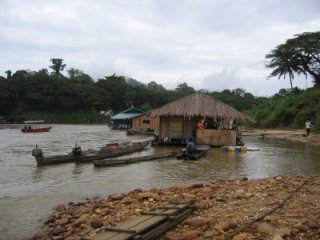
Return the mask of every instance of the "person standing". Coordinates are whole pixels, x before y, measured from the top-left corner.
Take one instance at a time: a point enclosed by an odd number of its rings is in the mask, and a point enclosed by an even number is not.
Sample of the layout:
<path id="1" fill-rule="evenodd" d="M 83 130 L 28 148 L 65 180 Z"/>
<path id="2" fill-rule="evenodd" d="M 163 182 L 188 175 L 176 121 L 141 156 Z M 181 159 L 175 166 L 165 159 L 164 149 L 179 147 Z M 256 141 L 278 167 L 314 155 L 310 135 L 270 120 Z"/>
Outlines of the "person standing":
<path id="1" fill-rule="evenodd" d="M 305 123 L 306 133 L 307 131 L 307 136 L 309 136 L 311 128 L 312 128 L 312 122 L 308 119 Z"/>

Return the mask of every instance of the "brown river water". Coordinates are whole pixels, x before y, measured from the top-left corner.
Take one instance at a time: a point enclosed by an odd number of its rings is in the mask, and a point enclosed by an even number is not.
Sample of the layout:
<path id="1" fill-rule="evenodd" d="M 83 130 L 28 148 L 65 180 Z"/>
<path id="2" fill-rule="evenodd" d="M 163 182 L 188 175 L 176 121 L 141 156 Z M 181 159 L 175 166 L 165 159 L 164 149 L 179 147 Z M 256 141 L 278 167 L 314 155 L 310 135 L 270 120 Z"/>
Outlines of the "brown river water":
<path id="1" fill-rule="evenodd" d="M 77 142 L 83 149 L 92 148 L 98 148 L 107 143 L 118 141 L 135 141 L 149 138 L 141 135 L 127 136 L 125 131 L 111 130 L 105 125 L 53 125 L 50 133 L 33 133 L 25 134 L 20 131 L 21 126 L 17 125 L 10 126 L 0 125 L 0 240 L 14 239 L 18 240 L 29 239 L 39 230 L 51 209 L 60 203 L 77 202 L 96 196 L 104 197 L 113 193 L 125 193 L 137 188 L 149 189 L 154 187 L 159 188 L 181 183 L 205 182 L 218 179 L 230 179 L 247 177 L 251 179 L 261 178 L 279 175 L 303 175 L 308 176 L 320 174 L 320 148 L 298 143 L 264 140 L 256 136 L 242 138 L 247 147 L 260 150 L 237 153 L 221 151 L 217 148 L 211 148 L 206 156 L 198 161 L 185 161 L 172 158 L 101 168 L 95 168 L 92 163 L 78 164 L 70 163 L 37 167 L 35 159 L 31 155 L 31 151 L 37 144 L 47 155 L 68 153 Z M 169 151 L 177 150 L 181 148 L 154 147 L 148 146 L 147 149 L 134 155 L 145 155 Z"/>

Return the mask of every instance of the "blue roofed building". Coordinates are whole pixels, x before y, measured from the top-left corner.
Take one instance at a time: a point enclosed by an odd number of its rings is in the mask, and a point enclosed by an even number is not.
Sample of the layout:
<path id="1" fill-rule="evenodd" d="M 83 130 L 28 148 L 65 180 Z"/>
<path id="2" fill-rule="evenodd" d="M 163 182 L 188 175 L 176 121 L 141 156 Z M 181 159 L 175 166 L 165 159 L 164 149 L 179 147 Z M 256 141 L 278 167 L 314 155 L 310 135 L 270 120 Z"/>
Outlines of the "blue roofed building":
<path id="1" fill-rule="evenodd" d="M 132 127 L 132 119 L 137 116 L 145 112 L 139 109 L 132 106 L 132 107 L 121 112 L 112 116 L 112 127 L 116 129 L 128 129 Z"/>

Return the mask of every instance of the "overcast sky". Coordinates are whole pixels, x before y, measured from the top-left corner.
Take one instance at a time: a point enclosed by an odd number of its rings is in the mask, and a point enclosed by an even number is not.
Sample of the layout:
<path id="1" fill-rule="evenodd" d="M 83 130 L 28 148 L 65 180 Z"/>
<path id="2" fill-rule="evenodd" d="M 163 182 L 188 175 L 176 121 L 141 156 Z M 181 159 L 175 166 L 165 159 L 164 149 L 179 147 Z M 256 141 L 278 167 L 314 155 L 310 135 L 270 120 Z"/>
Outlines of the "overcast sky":
<path id="1" fill-rule="evenodd" d="M 269 96 L 284 88 L 290 88 L 289 80 L 274 78 L 267 80 L 270 70 L 264 67 L 265 55 L 272 49 L 298 33 L 320 31 L 320 0 L 314 0 L 113 0 L 0 0 L 0 76 L 6 76 L 5 71 L 27 69 L 34 71 L 49 67 L 51 58 L 63 58 L 67 69 L 72 67 L 79 69 L 88 74 L 96 80 L 114 74 L 130 77 L 144 83 L 154 81 L 169 89 L 173 89 L 180 83 L 185 82 L 197 90 L 205 88 L 211 91 L 219 91 L 226 89 L 242 88 L 257 96 Z M 293 85 L 303 88 L 312 86 L 310 79 L 296 78 Z"/>

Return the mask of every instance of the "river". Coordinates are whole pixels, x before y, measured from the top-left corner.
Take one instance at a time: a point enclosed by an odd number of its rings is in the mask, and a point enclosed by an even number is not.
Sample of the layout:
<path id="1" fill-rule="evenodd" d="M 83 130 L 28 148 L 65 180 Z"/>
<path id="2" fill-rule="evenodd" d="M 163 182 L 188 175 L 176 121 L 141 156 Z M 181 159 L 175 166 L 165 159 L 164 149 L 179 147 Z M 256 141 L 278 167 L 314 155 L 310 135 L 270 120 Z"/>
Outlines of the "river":
<path id="1" fill-rule="evenodd" d="M 251 148 L 260 150 L 237 153 L 233 152 L 224 152 L 217 148 L 210 149 L 206 157 L 198 161 L 183 161 L 172 158 L 104 168 L 96 168 L 90 163 L 77 165 L 73 163 L 37 167 L 35 159 L 31 155 L 31 150 L 37 145 L 48 155 L 70 152 L 76 143 L 84 149 L 100 147 L 104 144 L 117 141 L 136 141 L 146 138 L 140 135 L 127 136 L 125 131 L 111 130 L 105 125 L 53 125 L 50 133 L 43 133 L 25 134 L 20 131 L 21 126 L 17 125 L 10 126 L 0 125 L 0 240 L 14 239 L 18 240 L 29 239 L 39 230 L 52 208 L 61 203 L 78 202 L 96 196 L 104 197 L 113 193 L 125 193 L 136 188 L 148 189 L 155 187 L 159 188 L 181 183 L 187 183 L 204 182 L 217 179 L 228 178 L 232 179 L 245 177 L 253 179 L 279 175 L 320 175 L 320 152 L 319 148 L 298 143 L 263 140 L 256 137 L 243 137 L 243 141 Z M 176 150 L 180 148 L 153 147 L 148 145 L 147 149 L 133 155 L 141 155 Z"/>

